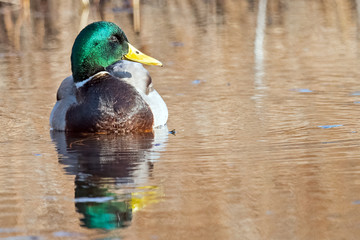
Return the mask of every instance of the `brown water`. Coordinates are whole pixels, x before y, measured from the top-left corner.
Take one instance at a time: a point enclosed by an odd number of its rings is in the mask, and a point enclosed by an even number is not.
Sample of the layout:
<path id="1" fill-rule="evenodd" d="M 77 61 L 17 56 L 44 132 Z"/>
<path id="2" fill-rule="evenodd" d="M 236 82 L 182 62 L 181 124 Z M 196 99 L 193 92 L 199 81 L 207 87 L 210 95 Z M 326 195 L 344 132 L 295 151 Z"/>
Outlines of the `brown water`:
<path id="1" fill-rule="evenodd" d="M 298 1 L 265 0 L 255 1 L 190 1 L 140 0 L 140 25 L 135 33 L 131 6 L 122 1 L 95 1 L 85 8 L 80 1 L 24 1 L 22 6 L 0 3 L 0 236 L 12 239 L 301 239 L 359 239 L 360 233 L 360 99 L 359 2 L 350 0 Z M 168 129 L 176 129 L 176 136 L 165 131 L 143 136 L 66 136 L 61 133 L 51 133 L 48 120 L 59 84 L 70 72 L 70 56 L 72 44 L 79 30 L 88 23 L 102 19 L 114 22 L 121 26 L 134 46 L 165 63 L 165 68 L 147 67 L 158 91 L 169 107 Z"/>

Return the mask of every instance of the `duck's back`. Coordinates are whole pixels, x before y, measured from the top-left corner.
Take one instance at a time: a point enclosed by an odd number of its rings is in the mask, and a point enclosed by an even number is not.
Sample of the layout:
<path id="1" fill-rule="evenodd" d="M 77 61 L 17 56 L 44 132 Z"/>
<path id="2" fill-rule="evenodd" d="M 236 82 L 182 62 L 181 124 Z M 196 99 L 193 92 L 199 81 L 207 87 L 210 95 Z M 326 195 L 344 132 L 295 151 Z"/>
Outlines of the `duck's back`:
<path id="1" fill-rule="evenodd" d="M 124 81 L 107 73 L 99 73 L 91 78 L 91 80 L 82 85 L 77 87 L 76 95 L 77 103 L 71 106 L 68 110 L 65 117 L 66 125 L 65 131 L 88 132 L 145 132 L 152 131 L 153 123 L 153 115 L 149 106 L 143 99 L 135 88 Z"/>

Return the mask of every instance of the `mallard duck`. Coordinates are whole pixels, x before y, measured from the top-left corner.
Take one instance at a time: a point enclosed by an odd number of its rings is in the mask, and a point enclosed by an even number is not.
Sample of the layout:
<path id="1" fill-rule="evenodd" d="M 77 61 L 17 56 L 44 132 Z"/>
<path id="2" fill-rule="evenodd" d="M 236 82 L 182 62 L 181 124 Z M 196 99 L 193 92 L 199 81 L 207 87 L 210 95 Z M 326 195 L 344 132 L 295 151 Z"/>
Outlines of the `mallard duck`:
<path id="1" fill-rule="evenodd" d="M 114 23 L 102 21 L 92 23 L 85 27 L 76 38 L 72 49 L 71 60 L 72 75 L 64 79 L 57 92 L 57 101 L 50 115 L 50 125 L 53 130 L 76 132 L 118 132 L 122 133 L 133 132 L 150 132 L 155 128 L 166 125 L 168 114 L 167 106 L 161 97 L 153 87 L 151 78 L 148 71 L 139 63 L 162 66 L 161 62 L 142 53 L 130 44 L 124 32 Z"/>

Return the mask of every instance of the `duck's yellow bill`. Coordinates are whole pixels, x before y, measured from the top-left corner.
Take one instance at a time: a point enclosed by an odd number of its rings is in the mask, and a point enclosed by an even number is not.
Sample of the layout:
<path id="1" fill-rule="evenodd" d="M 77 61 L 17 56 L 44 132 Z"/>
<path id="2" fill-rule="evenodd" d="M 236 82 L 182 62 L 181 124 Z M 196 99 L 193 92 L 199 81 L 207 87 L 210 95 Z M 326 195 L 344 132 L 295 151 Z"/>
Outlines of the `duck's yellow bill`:
<path id="1" fill-rule="evenodd" d="M 128 42 L 129 48 L 129 50 L 128 53 L 124 56 L 124 60 L 125 59 L 137 62 L 144 64 L 151 65 L 163 66 L 163 64 L 159 61 L 151 57 L 144 54 L 137 49 L 129 43 Z"/>

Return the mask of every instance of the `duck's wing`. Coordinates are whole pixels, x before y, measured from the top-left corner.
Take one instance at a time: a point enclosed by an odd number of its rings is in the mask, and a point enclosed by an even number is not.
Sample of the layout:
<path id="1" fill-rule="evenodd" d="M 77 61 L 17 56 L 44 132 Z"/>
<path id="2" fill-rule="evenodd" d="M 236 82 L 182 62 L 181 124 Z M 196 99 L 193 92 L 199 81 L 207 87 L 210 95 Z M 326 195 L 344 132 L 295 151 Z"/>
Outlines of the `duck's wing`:
<path id="1" fill-rule="evenodd" d="M 126 82 L 107 73 L 101 73 L 92 77 L 92 79 L 77 89 L 76 96 L 77 104 L 70 107 L 66 115 L 66 131 L 93 132 L 144 132 L 152 130 L 153 122 L 153 116 L 148 104 L 143 99 L 136 89 Z"/>
<path id="2" fill-rule="evenodd" d="M 77 103 L 76 96 L 76 87 L 74 83 L 73 78 L 71 75 L 63 80 L 58 90 L 56 95 L 57 101 L 51 113 L 50 118 L 50 126 L 53 130 L 64 131 L 66 123 L 65 122 L 65 117 L 68 110 L 71 106 Z"/>
<path id="3" fill-rule="evenodd" d="M 144 68 L 142 64 L 125 60 L 121 60 L 107 67 L 107 71 L 114 76 L 115 76 L 132 85 L 139 93 L 145 101 L 150 107 L 153 114 L 154 122 L 154 127 L 159 127 L 164 125 L 167 123 L 168 115 L 168 110 L 166 105 L 163 99 L 153 87 L 152 80 L 148 71 Z"/>

